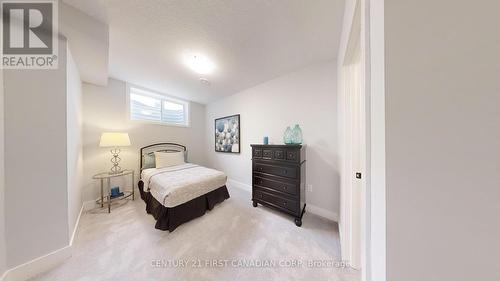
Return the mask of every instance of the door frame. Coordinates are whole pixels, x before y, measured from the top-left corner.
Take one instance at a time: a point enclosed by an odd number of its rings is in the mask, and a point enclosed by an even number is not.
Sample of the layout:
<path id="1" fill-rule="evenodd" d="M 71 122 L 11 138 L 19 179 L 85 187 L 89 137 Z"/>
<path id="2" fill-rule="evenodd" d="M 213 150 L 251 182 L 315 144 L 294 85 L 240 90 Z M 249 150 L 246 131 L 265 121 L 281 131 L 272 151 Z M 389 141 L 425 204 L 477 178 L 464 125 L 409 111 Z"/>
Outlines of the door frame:
<path id="1" fill-rule="evenodd" d="M 367 263 L 368 269 L 365 281 L 387 281 L 387 262 L 386 201 L 386 149 L 385 88 L 385 21 L 384 16 L 385 0 L 361 0 L 365 3 L 363 20 L 366 30 L 365 34 L 366 41 L 367 67 L 366 76 L 367 95 L 369 99 L 369 132 L 370 140 L 368 144 L 369 158 L 367 173 L 369 180 L 368 187 L 367 216 Z"/>
<path id="2" fill-rule="evenodd" d="M 365 94 L 366 140 L 366 166 L 364 178 L 366 183 L 364 198 L 365 203 L 364 218 L 362 269 L 361 275 L 363 281 L 386 281 L 387 270 L 386 266 L 386 212 L 385 141 L 385 56 L 384 33 L 384 0 L 347 0 L 345 8 L 342 37 L 338 56 L 339 90 L 338 102 L 339 110 L 339 140 L 341 187 L 341 211 L 339 223 L 341 242 L 342 255 L 344 259 L 345 244 L 344 223 L 342 213 L 343 196 L 342 191 L 345 186 L 345 180 L 353 175 L 346 175 L 345 162 L 345 125 L 345 101 L 343 85 L 342 69 L 354 24 L 356 12 L 360 15 L 360 36 L 362 51 L 364 56 Z"/>

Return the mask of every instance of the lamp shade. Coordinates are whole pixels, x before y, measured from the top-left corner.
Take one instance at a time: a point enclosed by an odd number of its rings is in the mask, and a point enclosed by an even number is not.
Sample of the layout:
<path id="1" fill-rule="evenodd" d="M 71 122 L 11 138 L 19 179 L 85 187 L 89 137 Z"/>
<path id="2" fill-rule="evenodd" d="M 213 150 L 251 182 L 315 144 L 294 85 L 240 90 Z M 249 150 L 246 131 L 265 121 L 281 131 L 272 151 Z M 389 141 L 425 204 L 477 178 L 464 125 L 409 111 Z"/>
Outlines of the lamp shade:
<path id="1" fill-rule="evenodd" d="M 130 146 L 130 141 L 128 133 L 127 133 L 126 133 L 104 132 L 106 133 L 102 133 L 99 146 L 102 147 L 117 147 Z"/>

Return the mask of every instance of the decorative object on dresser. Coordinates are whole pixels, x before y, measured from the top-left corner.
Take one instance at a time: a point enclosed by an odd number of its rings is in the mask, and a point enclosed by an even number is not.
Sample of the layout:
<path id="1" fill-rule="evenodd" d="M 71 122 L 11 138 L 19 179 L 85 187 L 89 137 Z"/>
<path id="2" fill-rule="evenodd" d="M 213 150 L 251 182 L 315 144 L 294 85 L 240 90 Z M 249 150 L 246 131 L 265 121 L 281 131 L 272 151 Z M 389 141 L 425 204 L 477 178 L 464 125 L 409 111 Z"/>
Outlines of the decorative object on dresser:
<path id="1" fill-rule="evenodd" d="M 217 152 L 240 153 L 240 115 L 238 114 L 236 115 L 228 116 L 216 119 L 215 120 L 215 151 Z"/>
<path id="2" fill-rule="evenodd" d="M 299 125 L 297 124 L 296 123 L 292 130 L 290 126 L 287 126 L 283 136 L 283 143 L 288 144 L 302 144 L 303 140 L 302 131 Z"/>
<path id="3" fill-rule="evenodd" d="M 271 207 L 291 215 L 295 217 L 295 223 L 298 227 L 302 225 L 302 217 L 305 211 L 305 179 L 306 181 L 305 164 L 306 159 L 305 155 L 306 147 L 302 145 L 268 145 L 252 144 L 252 199 L 254 208 L 259 203 L 266 206 Z"/>
<path id="4" fill-rule="evenodd" d="M 111 169 L 110 174 L 119 174 L 123 172 L 119 164 L 121 159 L 119 156 L 120 151 L 120 147 L 126 146 L 130 146 L 130 141 L 128 133 L 105 132 L 106 133 L 102 133 L 99 146 L 102 147 L 112 147 L 111 152 L 113 156 L 111 159 L 113 166 Z"/>
<path id="5" fill-rule="evenodd" d="M 291 128 L 289 127 L 291 126 L 287 126 L 287 127 L 284 133 L 283 139 L 283 143 L 288 144 L 292 144 L 292 135 L 293 133 Z"/>
<path id="6" fill-rule="evenodd" d="M 303 138 L 302 131 L 299 125 L 297 124 L 296 123 L 292 131 L 292 143 L 295 144 L 302 144 Z"/>

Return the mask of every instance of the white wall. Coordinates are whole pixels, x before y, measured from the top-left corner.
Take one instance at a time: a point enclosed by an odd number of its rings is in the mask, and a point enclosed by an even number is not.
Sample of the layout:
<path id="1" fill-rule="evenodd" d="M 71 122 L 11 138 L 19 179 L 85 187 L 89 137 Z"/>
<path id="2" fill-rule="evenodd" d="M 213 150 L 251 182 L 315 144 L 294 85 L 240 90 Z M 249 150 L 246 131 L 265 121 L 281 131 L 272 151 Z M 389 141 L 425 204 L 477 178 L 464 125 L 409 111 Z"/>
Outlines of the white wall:
<path id="1" fill-rule="evenodd" d="M 69 46 L 72 51 L 72 55 L 77 64 L 81 76 L 81 80 L 89 83 L 93 83 L 99 85 L 106 85 L 108 77 L 109 51 L 109 28 L 107 24 L 101 22 L 79 10 L 59 0 L 59 32 L 67 38 Z"/>
<path id="2" fill-rule="evenodd" d="M 66 149 L 66 39 L 61 39 L 59 43 L 59 69 L 47 71 L 33 70 L 4 70 L 5 118 L 5 198 L 6 222 L 7 267 L 10 268 L 44 255 L 68 245 L 68 233 Z"/>
<path id="3" fill-rule="evenodd" d="M 82 84 L 78 70 L 69 48 L 68 48 L 67 71 L 67 152 L 68 204 L 68 231 L 71 238 L 75 229 L 77 220 L 82 206 L 83 170 L 82 130 L 82 101 Z"/>
<path id="4" fill-rule="evenodd" d="M 342 28 L 339 45 L 338 58 L 338 62 L 337 60 L 339 71 L 340 71 L 342 65 L 343 65 L 346 54 L 349 41 L 350 32 L 353 22 L 356 9 L 356 3 L 362 0 L 346 0 L 345 2 L 343 18 L 342 23 Z"/>
<path id="5" fill-rule="evenodd" d="M 271 143 L 283 144 L 283 133 L 288 126 L 299 123 L 303 131 L 304 142 L 307 146 L 307 183 L 313 185 L 313 192 L 307 192 L 307 198 L 308 210 L 317 212 L 324 216 L 337 220 L 339 208 L 339 189 L 338 156 L 336 120 L 337 116 L 336 93 L 336 60 L 313 65 L 301 70 L 269 81 L 213 103 L 207 105 L 207 113 L 206 126 L 207 130 L 205 147 L 208 151 L 208 161 L 209 165 L 225 172 L 229 178 L 249 187 L 251 183 L 251 151 L 250 144 L 263 142 L 263 136 L 269 136 Z M 215 153 L 214 148 L 214 119 L 233 114 L 241 114 L 241 154 Z"/>
<path id="6" fill-rule="evenodd" d="M 5 236 L 5 207 L 4 202 L 5 190 L 4 157 L 4 92 L 3 75 L 3 71 L 4 70 L 0 69 L 0 279 L 6 269 L 6 259 Z"/>
<path id="7" fill-rule="evenodd" d="M 498 257 L 500 250 L 500 202 L 500 125 L 500 38 L 498 34 L 500 2 L 483 0 L 477 1 L 415 1 L 385 0 L 386 116 L 387 206 L 387 281 L 434 281 L 500 280 Z"/>
<path id="8" fill-rule="evenodd" d="M 180 127 L 154 124 L 131 121 L 128 118 L 126 102 L 126 82 L 110 79 L 106 87 L 83 83 L 83 128 L 84 186 L 84 201 L 96 199 L 100 193 L 98 182 L 91 179 L 92 175 L 101 172 L 109 171 L 111 166 L 109 149 L 99 147 L 99 141 L 101 133 L 107 131 L 121 131 L 129 133 L 131 143 L 131 147 L 123 147 L 120 155 L 122 168 L 139 170 L 139 151 L 140 147 L 159 142 L 172 142 L 186 145 L 188 149 L 188 161 L 201 164 L 205 164 L 206 147 L 204 146 L 205 128 L 205 106 L 194 102 L 190 102 L 190 127 Z"/>

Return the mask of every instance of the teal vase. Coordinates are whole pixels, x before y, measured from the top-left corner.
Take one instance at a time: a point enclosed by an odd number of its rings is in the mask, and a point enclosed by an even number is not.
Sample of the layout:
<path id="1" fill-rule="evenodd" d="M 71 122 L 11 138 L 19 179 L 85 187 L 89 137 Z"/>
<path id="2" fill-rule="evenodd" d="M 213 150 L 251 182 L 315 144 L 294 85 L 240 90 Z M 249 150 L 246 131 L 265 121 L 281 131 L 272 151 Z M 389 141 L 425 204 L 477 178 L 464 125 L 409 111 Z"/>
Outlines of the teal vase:
<path id="1" fill-rule="evenodd" d="M 295 144 L 302 144 L 303 140 L 302 131 L 299 125 L 297 124 L 296 124 L 293 129 L 292 132 L 292 143 Z"/>
<path id="2" fill-rule="evenodd" d="M 288 126 L 285 131 L 284 134 L 283 138 L 283 142 L 286 144 L 292 144 L 293 132 L 289 126 Z"/>

